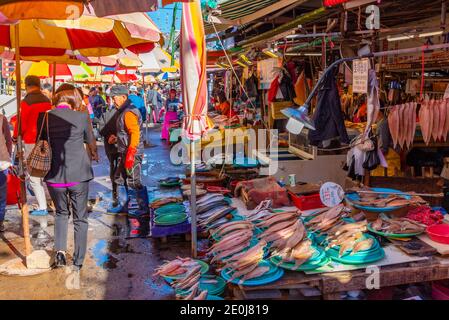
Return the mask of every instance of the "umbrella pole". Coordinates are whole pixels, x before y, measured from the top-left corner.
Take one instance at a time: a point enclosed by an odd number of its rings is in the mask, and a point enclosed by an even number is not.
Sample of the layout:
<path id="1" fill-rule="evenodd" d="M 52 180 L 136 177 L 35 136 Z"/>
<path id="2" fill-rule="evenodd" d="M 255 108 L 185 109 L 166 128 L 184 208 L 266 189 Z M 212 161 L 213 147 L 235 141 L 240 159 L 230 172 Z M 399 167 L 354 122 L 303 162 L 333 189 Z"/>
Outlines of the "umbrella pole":
<path id="1" fill-rule="evenodd" d="M 56 86 L 56 62 L 54 62 L 53 65 L 53 70 L 52 87 L 52 97 L 56 96 L 55 95 L 56 89 L 55 84 Z"/>
<path id="2" fill-rule="evenodd" d="M 145 142 L 147 145 L 148 141 L 148 115 L 147 102 L 146 95 L 145 80 L 145 76 L 143 72 L 142 74 L 142 81 L 143 95 L 145 110 L 147 110 L 147 116 L 145 120 Z"/>
<path id="3" fill-rule="evenodd" d="M 195 162 L 195 142 L 192 140 L 190 145 L 191 147 L 191 190 L 191 235 L 192 255 L 193 259 L 197 257 L 197 227 L 196 204 L 196 185 Z"/>
<path id="4" fill-rule="evenodd" d="M 18 130 L 17 154 L 19 162 L 20 191 L 20 205 L 22 216 L 22 223 L 24 239 L 25 253 L 25 258 L 31 254 L 32 248 L 30 239 L 29 218 L 29 210 L 27 202 L 26 189 L 25 181 L 26 177 L 24 167 L 24 161 L 22 133 L 21 104 L 21 77 L 20 50 L 19 39 L 20 35 L 19 30 L 19 26 L 17 23 L 14 27 L 15 37 L 15 45 L 16 67 L 16 90 L 17 108 Z"/>

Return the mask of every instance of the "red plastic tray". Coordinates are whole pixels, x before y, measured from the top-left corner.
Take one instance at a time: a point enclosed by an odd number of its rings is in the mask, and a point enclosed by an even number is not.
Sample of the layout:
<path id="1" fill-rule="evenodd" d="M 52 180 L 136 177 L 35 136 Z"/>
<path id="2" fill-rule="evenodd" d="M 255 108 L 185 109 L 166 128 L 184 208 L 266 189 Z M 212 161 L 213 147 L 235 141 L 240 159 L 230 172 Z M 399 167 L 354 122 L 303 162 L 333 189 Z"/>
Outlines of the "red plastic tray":
<path id="1" fill-rule="evenodd" d="M 449 300 L 449 288 L 444 286 L 441 284 L 437 282 L 434 282 L 432 285 L 432 298 L 436 300 Z"/>
<path id="2" fill-rule="evenodd" d="M 431 240 L 435 241 L 436 242 L 444 244 L 449 244 L 449 225 L 447 224 L 438 224 L 440 225 L 435 225 L 427 227 L 427 232 Z"/>
<path id="3" fill-rule="evenodd" d="M 304 211 L 307 210 L 317 209 L 325 207 L 325 206 L 321 201 L 319 193 L 317 193 L 309 195 L 297 195 L 291 192 L 289 192 L 289 194 L 295 206 L 299 209 Z"/>

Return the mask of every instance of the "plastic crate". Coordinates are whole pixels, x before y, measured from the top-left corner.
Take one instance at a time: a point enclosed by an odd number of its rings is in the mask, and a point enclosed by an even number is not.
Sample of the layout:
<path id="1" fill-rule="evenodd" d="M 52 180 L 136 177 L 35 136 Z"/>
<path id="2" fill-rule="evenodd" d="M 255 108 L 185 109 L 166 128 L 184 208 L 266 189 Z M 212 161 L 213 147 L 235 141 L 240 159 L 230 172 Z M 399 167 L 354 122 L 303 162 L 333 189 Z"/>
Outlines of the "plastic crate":
<path id="1" fill-rule="evenodd" d="M 297 195 L 291 192 L 289 192 L 290 197 L 294 204 L 297 208 L 304 211 L 307 210 L 317 209 L 325 207 L 325 206 L 321 201 L 319 193 L 317 193 L 309 195 Z"/>

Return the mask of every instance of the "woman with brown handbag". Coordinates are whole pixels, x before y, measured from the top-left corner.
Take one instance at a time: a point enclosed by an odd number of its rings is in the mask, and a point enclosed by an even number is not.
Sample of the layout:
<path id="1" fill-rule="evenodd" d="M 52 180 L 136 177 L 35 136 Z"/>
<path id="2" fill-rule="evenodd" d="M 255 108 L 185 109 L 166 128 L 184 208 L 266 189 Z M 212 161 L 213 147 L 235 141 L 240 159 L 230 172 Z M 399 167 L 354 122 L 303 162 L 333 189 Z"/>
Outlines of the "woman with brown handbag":
<path id="1" fill-rule="evenodd" d="M 62 267 L 67 265 L 66 251 L 67 247 L 68 219 L 72 211 L 75 234 L 75 251 L 73 257 L 74 271 L 79 271 L 83 264 L 87 246 L 88 220 L 88 204 L 89 182 L 94 178 L 90 156 L 84 145 L 93 145 L 95 140 L 90 127 L 89 117 L 87 113 L 77 111 L 81 107 L 82 99 L 77 89 L 69 85 L 63 85 L 57 90 L 53 100 L 54 109 L 48 112 L 48 129 L 45 125 L 42 137 L 47 137 L 50 144 L 52 157 L 50 170 L 44 179 L 56 209 L 55 224 L 55 267 Z M 42 127 L 44 118 L 41 114 L 37 126 Z M 98 157 L 95 152 L 91 158 L 98 161 Z"/>

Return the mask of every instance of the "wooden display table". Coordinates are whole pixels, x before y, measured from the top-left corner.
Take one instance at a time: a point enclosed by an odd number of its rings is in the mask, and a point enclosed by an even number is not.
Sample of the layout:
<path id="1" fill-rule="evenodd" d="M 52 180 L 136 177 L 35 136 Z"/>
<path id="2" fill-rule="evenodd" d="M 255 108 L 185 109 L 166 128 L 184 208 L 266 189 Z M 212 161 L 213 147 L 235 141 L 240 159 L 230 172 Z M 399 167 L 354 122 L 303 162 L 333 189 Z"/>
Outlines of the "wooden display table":
<path id="1" fill-rule="evenodd" d="M 363 269 L 359 270 L 308 275 L 302 272 L 285 271 L 285 275 L 279 280 L 273 283 L 267 285 L 252 287 L 244 287 L 232 284 L 229 285 L 231 295 L 235 299 L 289 299 L 293 293 L 299 290 L 315 288 L 321 292 L 321 297 L 326 300 L 330 300 L 339 299 L 342 292 L 354 290 L 365 290 L 368 277 L 372 275 Z M 448 279 L 449 277 L 449 258 L 445 259 L 436 257 L 432 257 L 428 260 L 408 263 L 391 266 L 380 267 L 380 288 Z"/>

